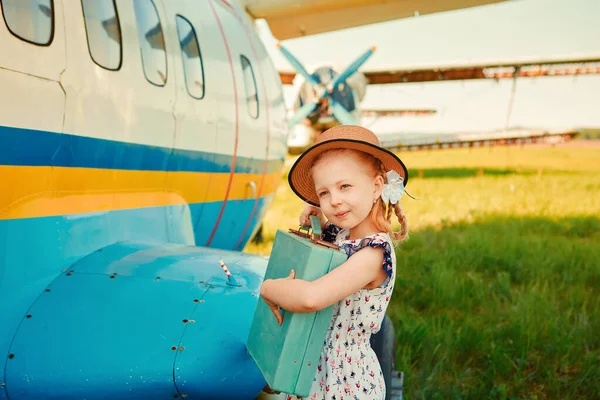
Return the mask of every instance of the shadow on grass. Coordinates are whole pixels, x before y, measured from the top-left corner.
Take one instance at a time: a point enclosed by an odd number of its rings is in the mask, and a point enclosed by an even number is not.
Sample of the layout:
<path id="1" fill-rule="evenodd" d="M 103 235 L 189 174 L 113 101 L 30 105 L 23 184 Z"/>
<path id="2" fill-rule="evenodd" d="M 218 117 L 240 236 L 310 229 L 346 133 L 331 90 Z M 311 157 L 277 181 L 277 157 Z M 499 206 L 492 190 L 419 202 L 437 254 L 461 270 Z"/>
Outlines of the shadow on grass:
<path id="1" fill-rule="evenodd" d="M 515 218 L 492 216 L 469 223 L 459 223 L 412 232 L 410 239 L 397 250 L 398 272 L 394 294 L 388 312 L 395 324 L 398 340 L 397 369 L 405 373 L 405 397 L 413 399 L 463 398 L 468 399 L 510 399 L 514 398 L 565 399 L 600 398 L 600 386 L 600 296 L 596 295 L 600 282 L 600 219 L 591 216 L 558 219 L 542 218 Z"/>

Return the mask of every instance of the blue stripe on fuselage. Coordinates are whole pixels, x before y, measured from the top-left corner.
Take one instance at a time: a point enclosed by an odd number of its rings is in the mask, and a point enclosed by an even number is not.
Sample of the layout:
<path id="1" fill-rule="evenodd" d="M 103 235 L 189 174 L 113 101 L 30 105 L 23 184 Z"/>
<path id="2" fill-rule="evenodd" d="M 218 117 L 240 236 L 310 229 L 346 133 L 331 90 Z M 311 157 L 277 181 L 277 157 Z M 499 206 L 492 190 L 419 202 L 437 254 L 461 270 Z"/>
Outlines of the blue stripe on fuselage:
<path id="1" fill-rule="evenodd" d="M 133 170 L 164 171 L 215 172 L 231 172 L 232 156 L 199 151 L 176 149 L 131 143 L 37 130 L 0 126 L 0 165 L 47 166 Z M 235 173 L 262 173 L 264 168 L 264 153 L 258 158 L 236 157 Z M 281 170 L 283 163 L 282 159 L 268 161 L 267 174 Z"/>

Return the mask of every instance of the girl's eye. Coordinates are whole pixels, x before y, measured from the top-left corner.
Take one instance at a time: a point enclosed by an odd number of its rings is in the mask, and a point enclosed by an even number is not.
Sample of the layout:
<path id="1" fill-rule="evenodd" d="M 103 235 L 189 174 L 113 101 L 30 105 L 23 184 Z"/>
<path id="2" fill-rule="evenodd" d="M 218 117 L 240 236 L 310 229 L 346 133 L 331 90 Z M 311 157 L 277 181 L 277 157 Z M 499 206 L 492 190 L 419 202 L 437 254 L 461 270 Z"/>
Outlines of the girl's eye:
<path id="1" fill-rule="evenodd" d="M 349 188 L 351 186 L 348 184 L 342 184 L 341 187 L 341 189 Z"/>
<path id="2" fill-rule="evenodd" d="M 328 193 L 327 191 L 322 191 L 324 192 L 320 192 L 318 193 L 318 197 L 322 197 Z"/>

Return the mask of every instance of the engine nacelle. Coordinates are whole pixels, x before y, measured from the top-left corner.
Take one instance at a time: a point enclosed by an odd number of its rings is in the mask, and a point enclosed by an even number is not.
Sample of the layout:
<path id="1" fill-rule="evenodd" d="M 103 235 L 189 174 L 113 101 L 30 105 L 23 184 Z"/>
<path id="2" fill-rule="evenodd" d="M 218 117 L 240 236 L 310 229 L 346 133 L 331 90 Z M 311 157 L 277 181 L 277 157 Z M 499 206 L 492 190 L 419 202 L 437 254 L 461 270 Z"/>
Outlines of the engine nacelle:
<path id="1" fill-rule="evenodd" d="M 245 346 L 267 263 L 267 258 L 252 255 L 179 245 L 156 246 L 142 243 L 119 243 L 100 250 L 86 257 L 61 274 L 37 299 L 23 320 L 12 342 L 6 366 L 6 389 L 11 400 L 32 399 L 163 399 L 176 397 L 222 399 L 253 399 L 266 384 Z M 219 264 L 220 258 L 224 261 L 236 280 L 231 283 Z"/>

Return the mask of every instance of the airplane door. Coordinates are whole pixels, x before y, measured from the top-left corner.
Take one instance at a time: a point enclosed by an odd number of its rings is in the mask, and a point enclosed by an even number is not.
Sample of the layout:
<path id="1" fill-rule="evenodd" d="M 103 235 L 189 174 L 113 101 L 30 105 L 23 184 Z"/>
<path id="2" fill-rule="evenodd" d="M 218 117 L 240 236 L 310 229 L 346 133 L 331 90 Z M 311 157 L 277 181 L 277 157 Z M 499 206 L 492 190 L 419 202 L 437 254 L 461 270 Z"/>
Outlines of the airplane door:
<path id="1" fill-rule="evenodd" d="M 215 174 L 220 168 L 216 163 L 217 141 L 216 106 L 217 93 L 215 89 L 219 81 L 219 65 L 213 61 L 213 46 L 201 16 L 207 12 L 211 13 L 210 6 L 199 2 L 192 13 L 186 3 L 176 2 L 165 2 L 168 13 L 174 19 L 173 32 L 169 37 L 177 40 L 173 43 L 174 53 L 174 65 L 177 81 L 176 98 L 174 110 L 176 126 L 171 163 L 169 170 L 181 171 L 176 173 L 168 173 L 168 187 L 187 187 L 185 202 L 189 204 L 193 226 L 195 243 L 204 245 L 203 237 L 205 231 L 212 229 L 214 221 L 210 211 L 205 208 L 205 204 L 210 201 L 210 188 L 214 181 Z"/>
<path id="2" fill-rule="evenodd" d="M 212 32 L 221 34 L 221 40 L 213 39 L 213 43 L 221 46 L 220 51 L 214 53 L 218 58 L 219 72 L 217 106 L 217 138 L 215 164 L 223 167 L 225 172 L 215 174 L 210 186 L 211 198 L 204 206 L 214 220 L 213 228 L 201 233 L 197 232 L 197 244 L 226 249 L 233 249 L 247 226 L 255 204 L 264 169 L 267 141 L 267 128 L 266 105 L 260 92 L 257 67 L 250 42 L 242 23 L 229 7 L 218 1 L 208 1 L 213 19 L 204 26 Z"/>
<path id="3" fill-rule="evenodd" d="M 106 221 L 108 227 L 118 226 L 126 218 L 133 222 L 126 224 L 127 229 L 105 229 L 112 236 L 105 240 L 114 241 L 151 238 L 159 231 L 165 240 L 182 243 L 191 243 L 193 239 L 188 207 L 166 186 L 175 132 L 175 120 L 173 115 L 176 87 L 172 46 L 166 46 L 166 31 L 168 16 L 158 0 L 122 2 L 83 0 L 65 9 L 65 15 L 70 23 L 66 28 L 69 40 L 67 48 L 68 69 L 60 77 L 66 94 L 65 133 L 71 134 L 75 140 L 61 151 L 76 154 L 90 154 L 87 160 L 77 161 L 98 169 L 114 169 L 114 174 L 84 188 L 89 194 L 104 190 L 113 194 L 110 204 L 111 210 L 129 210 L 118 218 L 111 217 L 116 213 L 107 214 Z M 94 145 L 93 152 L 85 152 L 82 145 Z M 146 223 L 153 219 L 153 230 L 148 229 Z M 100 215 L 90 215 L 85 218 L 104 218 Z"/>

